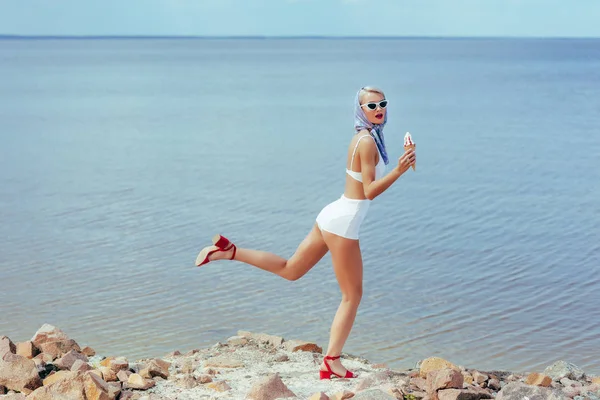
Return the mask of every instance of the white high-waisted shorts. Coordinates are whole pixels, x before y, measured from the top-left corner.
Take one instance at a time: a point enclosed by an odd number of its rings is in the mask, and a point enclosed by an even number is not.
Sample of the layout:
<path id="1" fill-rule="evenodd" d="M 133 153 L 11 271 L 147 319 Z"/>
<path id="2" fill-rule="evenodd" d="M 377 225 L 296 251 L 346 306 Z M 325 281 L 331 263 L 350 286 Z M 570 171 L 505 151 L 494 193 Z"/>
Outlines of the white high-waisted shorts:
<path id="1" fill-rule="evenodd" d="M 316 221 L 320 229 L 350 239 L 358 239 L 360 226 L 366 215 L 371 201 L 367 199 L 351 199 L 342 195 L 339 199 L 329 204 L 323 208 L 316 218 Z"/>

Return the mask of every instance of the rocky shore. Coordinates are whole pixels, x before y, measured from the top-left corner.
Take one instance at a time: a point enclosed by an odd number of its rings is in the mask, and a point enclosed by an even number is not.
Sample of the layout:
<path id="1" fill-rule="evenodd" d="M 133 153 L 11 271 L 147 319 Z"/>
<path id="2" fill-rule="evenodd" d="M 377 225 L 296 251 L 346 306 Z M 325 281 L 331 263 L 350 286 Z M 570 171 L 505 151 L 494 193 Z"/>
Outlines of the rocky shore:
<path id="1" fill-rule="evenodd" d="M 28 342 L 13 343 L 7 336 L 0 337 L 0 400 L 45 400 L 50 399 L 81 400 L 238 399 L 267 400 L 285 398 L 325 400 L 329 399 L 384 400 L 471 400 L 488 399 L 511 400 L 600 400 L 600 377 L 592 377 L 573 364 L 560 359 L 540 372 L 518 373 L 506 371 L 485 371 L 466 368 L 436 357 L 420 360 L 413 369 L 396 370 L 347 354 L 343 355 L 344 366 L 360 375 L 354 379 L 318 380 L 318 369 L 323 357 L 322 348 L 315 343 L 286 339 L 268 334 L 239 331 L 237 335 L 209 348 L 192 350 L 184 354 L 176 351 L 159 358 L 131 361 L 116 355 L 99 355 L 90 347 L 82 347 L 58 328 L 45 323 Z"/>

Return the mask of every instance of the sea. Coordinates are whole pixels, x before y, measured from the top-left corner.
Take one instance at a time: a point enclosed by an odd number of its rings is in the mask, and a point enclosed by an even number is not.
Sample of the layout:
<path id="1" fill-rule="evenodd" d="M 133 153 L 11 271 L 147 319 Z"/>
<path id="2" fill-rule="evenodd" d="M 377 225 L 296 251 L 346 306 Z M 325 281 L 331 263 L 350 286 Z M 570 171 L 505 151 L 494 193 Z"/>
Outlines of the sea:
<path id="1" fill-rule="evenodd" d="M 361 229 L 360 244 L 364 267 L 363 299 L 344 352 L 398 369 L 413 368 L 422 359 L 435 356 L 469 368 L 538 373 L 559 359 L 576 364 L 589 375 L 600 374 L 600 39 L 486 38 L 3 38 L 0 43 L 0 332 L 15 342 L 29 340 L 45 322 L 58 327 L 82 346 L 92 346 L 99 354 L 125 356 L 132 360 L 211 346 L 244 330 L 315 342 L 326 350 L 331 323 L 341 298 L 329 253 L 302 278 L 294 282 L 237 261 L 220 261 L 196 268 L 195 255 L 219 232 L 241 247 L 265 250 L 289 258 L 312 227 L 320 210 L 343 193 L 348 146 L 353 134 L 353 100 L 358 89 L 368 84 L 382 88 L 389 102 L 385 138 L 392 170 L 403 152 L 403 134 L 410 132 L 416 144 L 417 169 L 408 171 L 372 203 Z"/>

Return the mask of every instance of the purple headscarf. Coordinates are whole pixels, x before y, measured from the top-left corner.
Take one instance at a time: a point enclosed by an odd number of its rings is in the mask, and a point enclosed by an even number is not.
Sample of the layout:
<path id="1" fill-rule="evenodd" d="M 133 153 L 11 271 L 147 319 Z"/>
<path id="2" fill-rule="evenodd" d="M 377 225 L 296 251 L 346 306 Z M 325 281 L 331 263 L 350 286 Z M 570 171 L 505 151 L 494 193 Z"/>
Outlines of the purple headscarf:
<path id="1" fill-rule="evenodd" d="M 386 150 L 383 132 L 383 128 L 387 122 L 387 111 L 386 111 L 383 123 L 379 124 L 374 124 L 369 121 L 365 114 L 363 109 L 360 104 L 360 93 L 365 88 L 361 88 L 356 95 L 355 101 L 354 124 L 355 129 L 357 132 L 363 129 L 368 129 L 375 140 L 377 146 L 386 166 L 389 162 Z"/>

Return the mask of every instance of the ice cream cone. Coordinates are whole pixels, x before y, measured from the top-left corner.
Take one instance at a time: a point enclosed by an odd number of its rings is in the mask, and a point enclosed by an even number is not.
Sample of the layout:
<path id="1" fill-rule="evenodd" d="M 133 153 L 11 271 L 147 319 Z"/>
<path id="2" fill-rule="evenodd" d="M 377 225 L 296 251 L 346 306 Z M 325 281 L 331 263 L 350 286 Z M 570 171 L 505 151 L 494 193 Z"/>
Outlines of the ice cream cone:
<path id="1" fill-rule="evenodd" d="M 416 146 L 417 145 L 414 144 L 410 145 L 406 145 L 404 146 L 404 150 L 407 151 L 408 149 L 412 149 L 414 150 Z M 412 169 L 415 170 L 416 170 L 416 161 L 415 163 L 411 165 Z"/>

